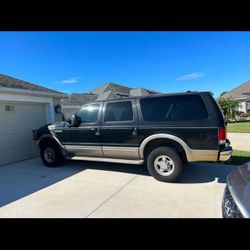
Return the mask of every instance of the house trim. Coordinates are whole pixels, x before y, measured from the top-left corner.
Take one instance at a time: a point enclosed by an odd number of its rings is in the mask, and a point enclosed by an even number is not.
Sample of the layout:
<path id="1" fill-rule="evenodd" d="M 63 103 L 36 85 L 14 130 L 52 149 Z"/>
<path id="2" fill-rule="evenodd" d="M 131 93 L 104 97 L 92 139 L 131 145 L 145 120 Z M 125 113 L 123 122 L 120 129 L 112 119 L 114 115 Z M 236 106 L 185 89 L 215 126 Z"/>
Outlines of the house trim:
<path id="1" fill-rule="evenodd" d="M 46 117 L 46 121 L 47 123 L 51 123 L 55 121 L 55 116 L 54 109 L 53 98 L 51 97 L 44 97 L 25 95 L 21 95 L 4 93 L 0 93 L 0 101 L 4 101 L 28 103 L 44 103 L 45 105 Z"/>
<path id="2" fill-rule="evenodd" d="M 22 94 L 36 96 L 47 96 L 51 97 L 66 98 L 67 96 L 67 94 L 54 93 L 32 90 L 21 89 L 15 88 L 0 87 L 0 92 L 7 93 L 9 92 L 18 94 Z"/>

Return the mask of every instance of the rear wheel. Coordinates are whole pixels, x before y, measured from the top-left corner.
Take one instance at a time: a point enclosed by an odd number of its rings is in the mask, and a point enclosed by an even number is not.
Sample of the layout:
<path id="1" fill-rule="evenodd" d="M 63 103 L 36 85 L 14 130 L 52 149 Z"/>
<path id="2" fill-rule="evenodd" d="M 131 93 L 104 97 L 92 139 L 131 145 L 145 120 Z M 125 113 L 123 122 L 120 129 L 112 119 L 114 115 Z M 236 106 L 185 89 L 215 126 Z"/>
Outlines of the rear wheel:
<path id="1" fill-rule="evenodd" d="M 49 167 L 55 167 L 59 166 L 63 164 L 64 157 L 63 157 L 59 148 L 55 143 L 47 144 L 48 143 L 41 145 L 40 149 L 40 153 L 43 164 Z"/>
<path id="2" fill-rule="evenodd" d="M 149 172 L 153 177 L 159 181 L 166 182 L 172 182 L 176 181 L 181 174 L 183 169 L 183 165 L 182 161 L 180 157 L 174 149 L 169 147 L 158 147 L 150 152 L 147 159 L 147 167 L 149 171 Z"/>

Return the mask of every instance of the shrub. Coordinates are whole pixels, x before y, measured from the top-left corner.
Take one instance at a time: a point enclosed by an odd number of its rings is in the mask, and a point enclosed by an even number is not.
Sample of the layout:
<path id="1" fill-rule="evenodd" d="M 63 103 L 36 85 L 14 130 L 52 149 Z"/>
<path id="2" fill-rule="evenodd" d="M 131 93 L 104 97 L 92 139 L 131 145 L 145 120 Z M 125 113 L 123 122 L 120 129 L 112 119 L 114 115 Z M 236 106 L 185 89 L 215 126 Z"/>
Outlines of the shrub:
<path id="1" fill-rule="evenodd" d="M 239 103 L 239 102 L 231 98 L 225 98 L 219 97 L 217 101 L 221 108 L 223 112 L 225 117 L 226 117 L 227 121 L 232 121 L 236 120 L 237 114 L 238 113 L 239 113 L 238 109 L 240 104 Z"/>

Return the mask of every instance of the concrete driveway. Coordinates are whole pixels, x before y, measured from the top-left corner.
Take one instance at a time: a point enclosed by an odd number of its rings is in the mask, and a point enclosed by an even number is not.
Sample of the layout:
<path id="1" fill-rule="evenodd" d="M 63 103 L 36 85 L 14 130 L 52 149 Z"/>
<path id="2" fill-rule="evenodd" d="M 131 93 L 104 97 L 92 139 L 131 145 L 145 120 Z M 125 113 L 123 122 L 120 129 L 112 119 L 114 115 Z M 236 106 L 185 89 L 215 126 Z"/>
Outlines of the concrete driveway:
<path id="1" fill-rule="evenodd" d="M 233 149 L 237 150 L 250 151 L 250 133 L 228 133 L 227 136 L 230 141 L 233 148 Z"/>
<path id="2" fill-rule="evenodd" d="M 146 167 L 127 165 L 77 161 L 67 162 L 63 167 L 55 168 L 48 168 L 42 165 L 39 158 L 36 158 L 0 167 L 0 217 L 10 217 L 14 218 L 27 217 L 57 217 L 70 218 L 75 217 L 79 218 L 114 217 L 118 218 L 123 217 L 127 218 L 148 217 L 181 218 L 198 218 L 221 217 L 221 202 L 227 174 L 233 170 L 236 166 L 207 163 L 187 165 L 182 178 L 178 183 L 171 184 L 158 182 L 148 174 Z"/>

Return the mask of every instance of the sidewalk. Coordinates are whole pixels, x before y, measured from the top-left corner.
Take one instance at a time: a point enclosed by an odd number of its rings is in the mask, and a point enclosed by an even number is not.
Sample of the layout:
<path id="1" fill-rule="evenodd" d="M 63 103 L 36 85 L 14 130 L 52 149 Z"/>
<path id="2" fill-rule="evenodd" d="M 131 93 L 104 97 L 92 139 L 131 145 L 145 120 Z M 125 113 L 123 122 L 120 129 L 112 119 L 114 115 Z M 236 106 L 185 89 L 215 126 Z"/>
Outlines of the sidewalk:
<path id="1" fill-rule="evenodd" d="M 237 150 L 250 151 L 250 133 L 228 133 L 227 136 L 231 143 L 231 145 L 233 148 L 233 149 Z"/>

